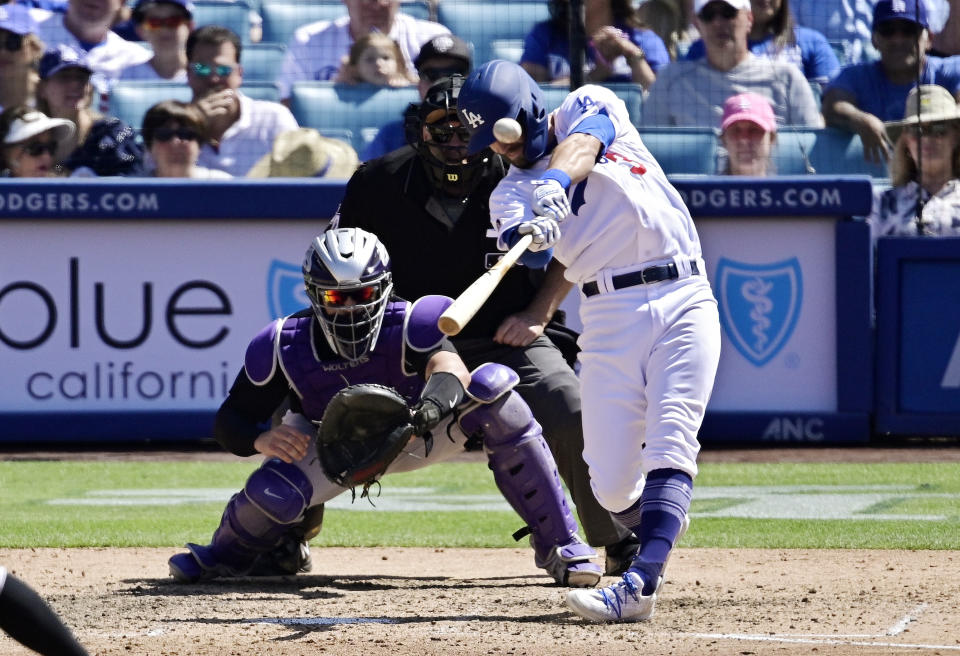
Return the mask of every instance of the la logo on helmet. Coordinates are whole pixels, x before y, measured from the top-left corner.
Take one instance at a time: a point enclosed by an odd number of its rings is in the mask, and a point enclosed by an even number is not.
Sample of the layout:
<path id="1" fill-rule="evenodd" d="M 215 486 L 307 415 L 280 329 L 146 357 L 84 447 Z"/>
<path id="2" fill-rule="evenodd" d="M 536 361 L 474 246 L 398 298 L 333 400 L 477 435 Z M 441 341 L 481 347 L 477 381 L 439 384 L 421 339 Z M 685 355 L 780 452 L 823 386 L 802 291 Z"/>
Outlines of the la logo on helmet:
<path id="1" fill-rule="evenodd" d="M 470 111 L 464 111 L 463 113 L 464 117 L 467 121 L 469 123 L 470 127 L 475 129 L 479 126 L 485 123 L 484 119 L 480 115 Z"/>

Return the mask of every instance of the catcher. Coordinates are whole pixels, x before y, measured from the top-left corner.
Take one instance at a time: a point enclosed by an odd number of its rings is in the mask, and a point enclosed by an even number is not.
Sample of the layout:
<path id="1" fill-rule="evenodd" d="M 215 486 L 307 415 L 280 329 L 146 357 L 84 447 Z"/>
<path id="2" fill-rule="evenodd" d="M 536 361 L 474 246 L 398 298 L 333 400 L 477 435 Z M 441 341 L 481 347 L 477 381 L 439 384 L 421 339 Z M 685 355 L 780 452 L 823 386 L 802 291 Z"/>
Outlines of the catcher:
<path id="1" fill-rule="evenodd" d="M 170 574 L 181 583 L 218 577 L 310 571 L 309 540 L 319 532 L 324 503 L 349 489 L 362 488 L 362 494 L 385 473 L 411 471 L 461 452 L 469 438 L 481 441 L 499 489 L 527 526 L 514 536 L 530 535 L 537 566 L 546 570 L 560 586 L 593 587 L 599 581 L 602 569 L 592 561 L 596 553 L 578 538 L 576 523 L 564 496 L 553 458 L 527 405 L 512 388 L 519 381 L 516 372 L 499 364 L 485 364 L 470 372 L 437 327 L 437 319 L 452 301 L 444 296 L 427 296 L 411 304 L 393 295 L 388 252 L 375 235 L 355 227 L 330 230 L 312 240 L 303 265 L 304 282 L 312 307 L 271 323 L 248 344 L 244 365 L 216 417 L 215 436 L 223 447 L 240 456 L 263 453 L 267 458 L 229 502 L 209 545 L 187 544 L 189 551 L 169 558 Z M 286 399 L 291 404 L 281 423 L 264 432 L 260 427 Z"/>

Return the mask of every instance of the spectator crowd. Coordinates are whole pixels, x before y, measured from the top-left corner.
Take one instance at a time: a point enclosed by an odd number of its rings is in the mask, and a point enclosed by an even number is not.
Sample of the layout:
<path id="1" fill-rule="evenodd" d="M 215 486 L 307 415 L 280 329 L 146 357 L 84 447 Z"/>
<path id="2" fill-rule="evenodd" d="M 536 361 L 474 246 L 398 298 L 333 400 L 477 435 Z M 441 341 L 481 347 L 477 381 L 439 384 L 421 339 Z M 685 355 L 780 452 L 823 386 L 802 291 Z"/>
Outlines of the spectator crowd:
<path id="1" fill-rule="evenodd" d="M 486 14 L 469 32 L 454 34 L 443 21 L 461 0 L 312 0 L 305 3 L 301 24 L 287 26 L 283 43 L 264 43 L 278 32 L 267 0 L 253 3 L 242 24 L 218 24 L 189 0 L 19 0 L 0 2 L 0 110 L 3 176 L 131 176 L 214 178 L 298 174 L 350 178 L 349 163 L 377 158 L 415 141 L 408 127 L 430 85 L 451 74 L 466 74 L 481 62 L 476 55 L 491 52 L 484 31 L 486 21 L 499 33 L 511 19 L 506 0 L 484 0 L 505 10 Z M 900 231 L 908 196 L 924 204 L 956 208 L 957 122 L 954 114 L 960 97 L 960 0 L 584 0 L 583 80 L 640 98 L 636 121 L 642 136 L 647 129 L 696 129 L 714 132 L 719 155 L 714 169 L 688 172 L 764 176 L 778 173 L 778 157 L 804 157 L 806 152 L 789 153 L 777 133 L 805 130 L 847 135 L 863 148 L 863 172 L 886 171 L 879 181 L 877 213 L 885 208 L 896 220 L 875 218 L 882 230 Z M 491 51 L 516 62 L 546 89 L 566 90 L 571 81 L 570 2 L 543 0 L 540 20 L 514 26 L 512 49 Z M 332 85 L 338 96 L 355 99 L 356 115 L 341 117 L 339 125 L 357 121 L 355 129 L 329 129 L 325 118 L 344 107 L 305 107 L 296 90 L 302 85 Z M 116 116 L 110 93 L 120 85 L 142 85 L 152 102 L 144 114 Z M 362 105 L 387 102 L 397 113 L 374 120 L 363 118 Z M 277 154 L 299 152 L 297 165 L 280 165 Z M 943 208 L 929 224 L 949 233 Z M 913 191 L 879 200 L 888 185 Z M 305 7 L 325 5 L 330 11 L 319 21 Z M 262 53 L 276 53 L 266 70 L 257 64 Z M 917 158 L 929 166 L 907 166 Z"/>

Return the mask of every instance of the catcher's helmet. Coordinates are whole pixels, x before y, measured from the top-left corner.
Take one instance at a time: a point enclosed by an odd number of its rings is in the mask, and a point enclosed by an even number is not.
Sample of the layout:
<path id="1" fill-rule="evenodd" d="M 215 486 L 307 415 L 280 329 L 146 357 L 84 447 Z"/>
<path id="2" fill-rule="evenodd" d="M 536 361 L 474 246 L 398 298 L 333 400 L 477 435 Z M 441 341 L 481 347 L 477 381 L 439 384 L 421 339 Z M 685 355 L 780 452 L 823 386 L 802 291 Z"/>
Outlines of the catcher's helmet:
<path id="1" fill-rule="evenodd" d="M 517 64 L 502 60 L 492 60 L 477 69 L 467 77 L 459 94 L 458 109 L 462 125 L 466 126 L 471 133 L 468 152 L 472 154 L 490 146 L 494 142 L 493 127 L 497 120 L 505 117 L 515 119 L 523 128 L 524 156 L 531 164 L 544 155 L 547 150 L 549 121 L 542 92 L 533 79 Z"/>
<path id="2" fill-rule="evenodd" d="M 358 228 L 341 228 L 326 231 L 312 241 L 306 253 L 302 268 L 307 295 L 330 347 L 341 356 L 352 361 L 358 360 L 375 347 L 387 303 L 393 287 L 387 250 L 375 235 Z"/>

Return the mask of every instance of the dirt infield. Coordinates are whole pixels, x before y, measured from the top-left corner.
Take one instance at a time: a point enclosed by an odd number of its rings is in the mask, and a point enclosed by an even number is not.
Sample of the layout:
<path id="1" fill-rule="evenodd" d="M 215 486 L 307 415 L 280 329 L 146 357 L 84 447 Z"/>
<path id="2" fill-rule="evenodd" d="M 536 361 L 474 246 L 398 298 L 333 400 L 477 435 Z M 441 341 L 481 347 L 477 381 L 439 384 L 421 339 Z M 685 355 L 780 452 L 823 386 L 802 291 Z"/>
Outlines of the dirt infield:
<path id="1" fill-rule="evenodd" d="M 0 550 L 0 561 L 42 593 L 95 655 L 137 654 L 214 656 L 389 654 L 393 656 L 623 654 L 960 654 L 956 585 L 960 577 L 960 552 L 799 551 L 678 549 L 654 619 L 644 624 L 600 625 L 581 622 L 562 606 L 564 590 L 549 584 L 525 549 L 314 549 L 314 571 L 307 575 L 188 585 L 175 584 L 167 575 L 165 562 L 172 550 L 142 549 Z M 11 656 L 31 653 L 0 636 L 0 653 Z"/>
<path id="2" fill-rule="evenodd" d="M 314 572 L 296 577 L 251 578 L 194 585 L 178 585 L 168 577 L 166 561 L 175 549 L 0 549 L 0 563 L 35 587 L 74 630 L 93 655 L 223 656 L 320 654 L 333 656 L 357 654 L 491 656 L 541 656 L 629 654 L 845 655 L 960 654 L 957 583 L 960 579 L 960 551 L 854 551 L 677 549 L 654 620 L 640 624 L 602 625 L 585 623 L 563 608 L 564 590 L 553 585 L 534 565 L 529 549 L 314 548 Z M 735 450 L 704 452 L 702 462 L 767 461 L 943 462 L 960 460 L 960 448 L 927 449 L 819 449 Z M 194 453 L 156 452 L 95 454 L 13 451 L 0 454 L 0 459 L 230 459 L 234 456 L 203 450 Z M 31 653 L 0 633 L 0 655 L 21 656 Z"/>

